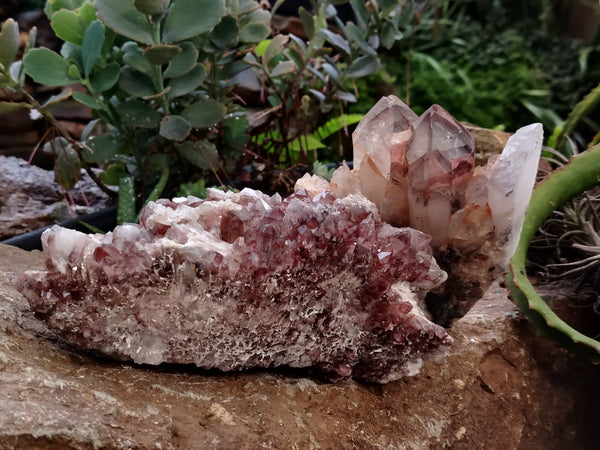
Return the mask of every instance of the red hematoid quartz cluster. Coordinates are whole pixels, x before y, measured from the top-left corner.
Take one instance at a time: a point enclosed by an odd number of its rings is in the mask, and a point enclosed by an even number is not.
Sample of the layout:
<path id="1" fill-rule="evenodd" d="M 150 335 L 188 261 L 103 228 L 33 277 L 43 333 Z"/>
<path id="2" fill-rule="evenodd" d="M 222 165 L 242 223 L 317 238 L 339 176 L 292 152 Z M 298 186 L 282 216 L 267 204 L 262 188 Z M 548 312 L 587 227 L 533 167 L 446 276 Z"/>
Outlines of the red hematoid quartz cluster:
<path id="1" fill-rule="evenodd" d="M 233 370 L 255 367 L 313 367 L 329 379 L 355 378 L 383 383 L 417 372 L 425 356 L 442 352 L 451 340 L 443 328 L 427 320 L 419 305 L 425 293 L 443 282 L 447 277 L 433 259 L 429 236 L 411 228 L 397 228 L 381 221 L 375 205 L 362 196 L 352 195 L 338 199 L 326 191 L 312 199 L 302 190 L 285 199 L 246 189 L 239 193 L 210 190 L 206 201 L 191 197 L 150 203 L 142 212 L 140 225 L 126 224 L 105 235 L 88 235 L 56 226 L 42 235 L 47 271 L 22 273 L 15 281 L 32 306 L 52 328 L 60 330 L 67 341 L 81 348 L 97 350 L 113 357 L 147 364 L 170 363 L 193 363 L 200 367 Z"/>

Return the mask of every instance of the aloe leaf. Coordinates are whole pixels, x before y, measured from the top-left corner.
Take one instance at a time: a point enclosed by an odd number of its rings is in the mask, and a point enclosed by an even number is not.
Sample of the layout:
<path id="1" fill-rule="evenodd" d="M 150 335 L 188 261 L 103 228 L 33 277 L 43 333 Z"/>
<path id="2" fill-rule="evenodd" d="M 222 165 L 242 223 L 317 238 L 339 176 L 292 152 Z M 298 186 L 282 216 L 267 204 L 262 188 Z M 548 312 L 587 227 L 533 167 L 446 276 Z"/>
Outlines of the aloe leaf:
<path id="1" fill-rule="evenodd" d="M 93 21 L 87 28 L 83 37 L 82 48 L 82 59 L 84 74 L 88 78 L 95 64 L 99 57 L 103 46 L 104 38 L 104 27 L 100 21 Z"/>
<path id="2" fill-rule="evenodd" d="M 175 141 L 181 141 L 185 140 L 191 131 L 192 127 L 190 123 L 183 117 L 178 115 L 170 115 L 164 117 L 160 123 L 159 131 L 160 135 L 167 139 Z"/>
<path id="3" fill-rule="evenodd" d="M 176 78 L 184 75 L 194 68 L 197 62 L 199 52 L 195 46 L 190 42 L 184 42 L 179 45 L 182 51 L 176 55 L 174 57 L 169 63 L 163 74 L 165 78 Z"/>
<path id="4" fill-rule="evenodd" d="M 14 20 L 9 18 L 2 25 L 0 33 L 0 62 L 4 67 L 6 71 L 15 59 L 19 48 L 19 26 Z"/>
<path id="5" fill-rule="evenodd" d="M 191 38 L 211 30 L 221 19 L 225 12 L 225 0 L 177 0 L 170 9 L 164 23 L 163 38 L 163 42 L 176 42 Z"/>
<path id="6" fill-rule="evenodd" d="M 128 222 L 133 224 L 136 220 L 135 194 L 134 187 L 134 181 L 133 176 L 125 175 L 120 177 L 118 183 L 119 189 L 117 211 L 117 223 L 122 224 Z"/>
<path id="7" fill-rule="evenodd" d="M 80 82 L 79 78 L 74 78 L 69 75 L 69 63 L 58 54 L 46 48 L 37 48 L 29 51 L 24 59 L 25 72 L 32 77 L 37 83 L 54 87 L 63 86 Z"/>
<path id="8" fill-rule="evenodd" d="M 183 110 L 181 114 L 194 128 L 208 128 L 223 118 L 226 112 L 226 108 L 223 104 L 211 99 L 202 100 L 195 103 Z"/>
<path id="9" fill-rule="evenodd" d="M 166 186 L 169 176 L 169 170 L 166 166 L 162 172 L 160 177 L 157 183 L 153 189 L 148 196 L 143 206 L 145 206 L 151 201 L 156 201 L 160 196 L 164 190 Z M 139 214 L 138 219 L 139 221 Z"/>
<path id="10" fill-rule="evenodd" d="M 556 170 L 534 189 L 526 215 L 518 246 L 510 262 L 506 280 L 512 296 L 523 314 L 529 318 L 539 334 L 566 348 L 573 353 L 584 356 L 594 362 L 600 362 L 600 342 L 584 335 L 568 325 L 558 317 L 537 293 L 527 277 L 526 268 L 527 251 L 530 243 L 538 229 L 554 210 L 575 196 L 597 185 L 600 172 L 600 146 L 596 146 L 572 158 L 568 164 Z"/>
<path id="11" fill-rule="evenodd" d="M 151 26 L 146 15 L 136 9 L 131 1 L 115 0 L 95 0 L 95 5 L 98 17 L 105 25 L 119 34 L 136 41 L 151 45 L 154 44 L 151 31 Z"/>

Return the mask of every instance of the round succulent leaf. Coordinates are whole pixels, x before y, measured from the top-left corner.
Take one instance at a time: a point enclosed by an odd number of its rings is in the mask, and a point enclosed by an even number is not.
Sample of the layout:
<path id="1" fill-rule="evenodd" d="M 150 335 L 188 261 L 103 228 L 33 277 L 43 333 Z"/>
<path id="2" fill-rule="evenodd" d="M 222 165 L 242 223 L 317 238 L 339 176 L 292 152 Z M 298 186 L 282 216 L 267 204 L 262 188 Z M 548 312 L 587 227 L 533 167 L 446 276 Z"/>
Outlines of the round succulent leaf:
<path id="1" fill-rule="evenodd" d="M 167 10 L 171 0 L 134 0 L 133 3 L 134 7 L 139 11 L 147 15 L 154 16 L 160 16 L 164 15 Z"/>
<path id="2" fill-rule="evenodd" d="M 223 118 L 227 110 L 227 108 L 222 104 L 212 99 L 198 101 L 184 109 L 181 114 L 194 128 L 208 128 Z"/>
<path id="3" fill-rule="evenodd" d="M 154 95 L 156 91 L 151 80 L 145 75 L 129 67 L 126 66 L 120 70 L 118 86 L 131 96 L 137 98 L 147 97 Z"/>
<path id="4" fill-rule="evenodd" d="M 104 38 L 104 27 L 100 21 L 94 21 L 86 29 L 83 37 L 82 48 L 82 60 L 84 73 L 85 77 L 89 77 L 90 74 L 100 55 L 103 46 Z"/>
<path id="5" fill-rule="evenodd" d="M 218 166 L 219 156 L 215 145 L 208 141 L 205 140 L 197 142 L 192 142 L 188 141 L 181 143 L 175 145 L 177 153 L 184 159 L 195 166 L 203 170 L 211 170 Z"/>
<path id="6" fill-rule="evenodd" d="M 80 103 L 93 109 L 102 109 L 102 104 L 98 100 L 80 91 L 75 91 L 72 96 L 75 100 Z"/>
<path id="7" fill-rule="evenodd" d="M 191 131 L 192 127 L 190 123 L 184 118 L 178 115 L 169 115 L 164 117 L 160 123 L 159 132 L 160 135 L 167 139 L 175 141 L 181 141 L 185 140 Z"/>
<path id="8" fill-rule="evenodd" d="M 102 93 L 110 89 L 115 86 L 119 78 L 120 74 L 120 65 L 116 62 L 112 62 L 102 68 L 100 68 L 92 74 L 90 81 L 95 93 Z"/>
<path id="9" fill-rule="evenodd" d="M 49 19 L 52 15 L 52 14 L 62 9 L 71 10 L 75 10 L 81 7 L 87 0 L 48 0 L 45 6 L 44 11 Z"/>
<path id="10" fill-rule="evenodd" d="M 270 27 L 262 23 L 258 22 L 252 22 L 243 26 L 240 31 L 239 36 L 240 41 L 246 43 L 256 43 L 261 41 L 265 39 L 270 35 L 271 31 Z"/>
<path id="11" fill-rule="evenodd" d="M 58 37 L 64 41 L 78 45 L 82 44 L 86 28 L 86 26 L 84 22 L 77 12 L 66 10 L 60 10 L 52 15 L 51 26 L 57 37 Z"/>
<path id="12" fill-rule="evenodd" d="M 147 128 L 153 128 L 158 126 L 161 116 L 151 105 L 143 101 L 133 99 L 124 102 L 118 106 L 119 117 L 124 124 L 134 127 Z"/>
<path id="13" fill-rule="evenodd" d="M 184 75 L 194 68 L 197 62 L 199 51 L 191 42 L 184 42 L 179 45 L 182 51 L 176 55 L 169 63 L 163 74 L 164 78 L 175 78 Z"/>
<path id="14" fill-rule="evenodd" d="M 5 67 L 3 68 L 8 69 L 16 57 L 19 46 L 19 27 L 17 22 L 10 18 L 9 17 L 2 25 L 0 32 L 0 63 Z"/>
<path id="15" fill-rule="evenodd" d="M 261 23 L 267 26 L 270 26 L 271 20 L 271 13 L 259 7 L 254 9 L 254 11 L 250 13 L 247 19 L 249 23 Z"/>
<path id="16" fill-rule="evenodd" d="M 54 169 L 55 169 L 55 180 L 65 189 L 72 189 L 81 176 L 81 163 L 77 153 L 70 144 L 66 144 L 60 140 L 54 140 L 54 150 L 56 157 Z"/>
<path id="17" fill-rule="evenodd" d="M 28 52 L 24 59 L 25 70 L 28 75 L 32 77 L 35 82 L 45 85 L 54 87 L 67 85 L 77 83 L 80 78 L 72 78 L 69 74 L 69 63 L 58 54 L 46 48 L 37 48 Z"/>
<path id="18" fill-rule="evenodd" d="M 170 79 L 167 88 L 169 88 L 167 95 L 168 98 L 173 98 L 185 95 L 193 91 L 203 82 L 206 77 L 206 70 L 202 64 L 198 64 L 190 71 L 182 76 Z"/>
<path id="19" fill-rule="evenodd" d="M 210 38 L 213 44 L 219 48 L 224 49 L 234 45 L 238 35 L 239 31 L 237 20 L 233 17 L 228 15 L 222 18 L 221 22 L 216 25 L 210 35 Z"/>
<path id="20" fill-rule="evenodd" d="M 170 9 L 164 23 L 163 34 L 163 42 L 176 42 L 191 38 L 211 30 L 218 24 L 225 12 L 225 0 L 177 0 Z"/>
<path id="21" fill-rule="evenodd" d="M 65 42 L 62 46 L 60 50 L 60 54 L 63 58 L 69 62 L 75 63 L 81 68 L 83 68 L 82 47 L 78 45 L 69 42 Z"/>
<path id="22" fill-rule="evenodd" d="M 82 152 L 84 160 L 89 163 L 97 163 L 99 164 L 106 163 L 112 159 L 119 151 L 124 142 L 121 137 L 112 133 L 109 133 L 92 137 L 86 140 L 85 144 L 86 144 Z"/>
<path id="23" fill-rule="evenodd" d="M 98 17 L 105 25 L 115 31 L 116 33 L 136 41 L 151 45 L 153 44 L 151 26 L 146 15 L 136 9 L 131 1 L 115 0 L 95 0 L 94 4 L 96 8 Z"/>
<path id="24" fill-rule="evenodd" d="M 180 54 L 182 50 L 179 46 L 170 44 L 161 44 L 146 48 L 143 53 L 145 58 L 153 65 L 161 65 L 169 63 L 176 55 Z"/>
<path id="25" fill-rule="evenodd" d="M 151 74 L 153 71 L 153 67 L 151 63 L 145 58 L 143 51 L 139 48 L 137 44 L 133 42 L 128 42 L 124 44 L 122 49 L 124 53 L 123 56 L 123 61 L 134 69 L 142 73 L 147 74 Z"/>

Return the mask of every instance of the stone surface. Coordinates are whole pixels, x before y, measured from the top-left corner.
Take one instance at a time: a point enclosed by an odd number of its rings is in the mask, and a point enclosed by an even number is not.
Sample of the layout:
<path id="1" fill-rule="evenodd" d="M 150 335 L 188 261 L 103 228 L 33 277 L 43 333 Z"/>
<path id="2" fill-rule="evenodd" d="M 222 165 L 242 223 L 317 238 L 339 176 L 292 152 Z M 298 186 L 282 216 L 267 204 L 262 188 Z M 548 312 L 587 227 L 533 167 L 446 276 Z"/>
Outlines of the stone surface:
<path id="1" fill-rule="evenodd" d="M 455 341 L 448 356 L 440 362 L 426 362 L 420 374 L 381 386 L 350 381 L 328 384 L 301 371 L 258 371 L 230 374 L 199 370 L 191 366 L 141 366 L 125 364 L 73 349 L 31 314 L 26 299 L 10 286 L 10 277 L 26 270 L 43 268 L 43 255 L 0 245 L 0 449 L 28 448 L 59 449 L 123 448 L 288 449 L 482 449 L 596 449 L 600 436 L 596 421 L 600 413 L 599 368 L 568 354 L 534 335 L 528 323 L 520 319 L 513 304 L 506 299 L 506 292 L 495 283 L 471 311 L 448 330 Z"/>
<path id="2" fill-rule="evenodd" d="M 248 189 L 235 193 L 209 189 L 206 201 L 193 197 L 151 202 L 140 214 L 140 225 L 125 224 L 104 235 L 89 235 L 55 226 L 41 235 L 47 271 L 29 271 L 14 279 L 33 309 L 69 342 L 81 348 L 97 350 L 116 358 L 149 364 L 170 363 L 192 363 L 203 368 L 237 370 L 258 367 L 313 367 L 332 380 L 351 377 L 383 383 L 416 373 L 425 359 L 439 355 L 451 341 L 443 328 L 430 322 L 420 307 L 426 293 L 442 284 L 446 277 L 433 258 L 429 236 L 411 228 L 396 228 L 381 222 L 375 205 L 363 196 L 348 196 L 337 200 L 328 191 L 311 199 L 303 190 L 285 199 Z"/>
<path id="3" fill-rule="evenodd" d="M 54 173 L 29 164 L 20 158 L 0 156 L 0 241 L 4 239 L 72 218 L 72 214 L 76 215 L 87 214 L 104 208 L 109 205 L 109 197 L 99 189 L 87 174 L 83 174 L 82 178 L 74 189 L 68 192 L 63 191 L 54 179 Z"/>

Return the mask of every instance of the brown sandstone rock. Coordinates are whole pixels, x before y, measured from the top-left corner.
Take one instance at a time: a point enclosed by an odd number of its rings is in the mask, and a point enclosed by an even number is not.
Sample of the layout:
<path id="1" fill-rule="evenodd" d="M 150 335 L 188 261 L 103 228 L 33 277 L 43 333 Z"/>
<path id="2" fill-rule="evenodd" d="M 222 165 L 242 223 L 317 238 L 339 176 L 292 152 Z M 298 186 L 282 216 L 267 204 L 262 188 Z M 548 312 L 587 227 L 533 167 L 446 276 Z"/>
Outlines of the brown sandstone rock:
<path id="1" fill-rule="evenodd" d="M 14 273 L 42 267 L 41 252 L 30 253 L 0 245 L 0 449 L 170 448 L 381 449 L 534 449 L 595 448 L 600 436 L 597 426 L 600 369 L 569 355 L 534 336 L 528 323 L 521 320 L 497 283 L 472 310 L 448 331 L 456 339 L 449 356 L 438 362 L 428 361 L 418 375 L 385 385 L 360 384 L 351 380 L 335 384 L 325 383 L 305 372 L 257 371 L 228 374 L 202 371 L 189 366 L 136 366 L 117 362 L 71 349 L 32 315 L 25 299 L 13 289 L 9 281 Z"/>

